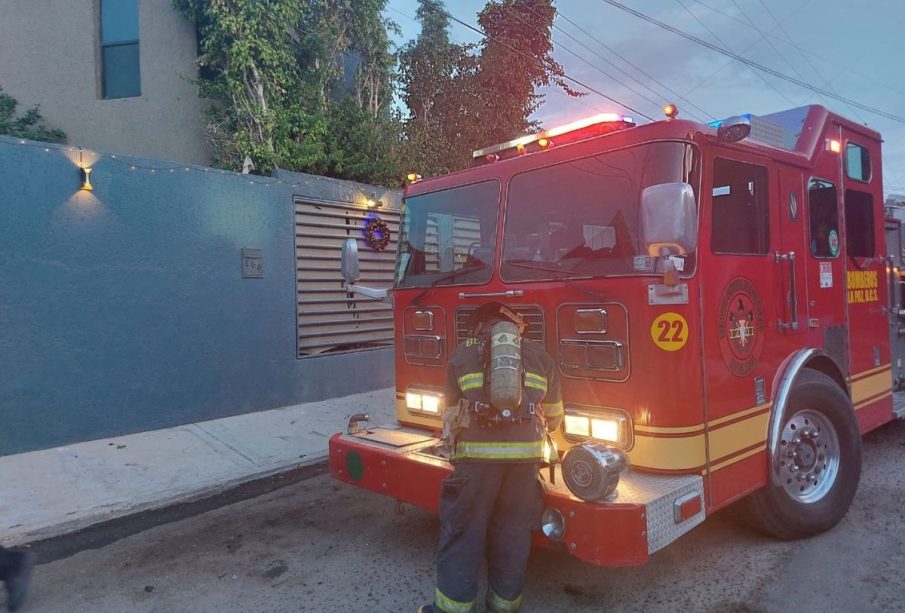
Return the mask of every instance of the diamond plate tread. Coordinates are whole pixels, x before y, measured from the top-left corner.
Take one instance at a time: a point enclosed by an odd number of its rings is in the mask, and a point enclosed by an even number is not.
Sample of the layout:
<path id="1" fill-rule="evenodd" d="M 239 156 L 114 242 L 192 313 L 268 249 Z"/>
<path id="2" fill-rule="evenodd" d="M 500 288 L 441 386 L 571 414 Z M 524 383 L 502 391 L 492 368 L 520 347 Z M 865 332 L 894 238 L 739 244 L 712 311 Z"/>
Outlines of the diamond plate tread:
<path id="1" fill-rule="evenodd" d="M 703 482 L 700 475 L 658 475 L 636 472 L 629 469 L 621 475 L 615 499 L 608 502 L 619 504 L 636 504 L 645 505 L 665 495 L 680 489 L 689 484 L 698 484 Z M 547 481 L 547 489 L 567 495 L 571 495 L 561 474 L 561 465 L 556 466 L 556 484 L 552 485 Z M 543 468 L 541 472 L 546 481 L 548 477 L 548 470 Z"/>
<path id="2" fill-rule="evenodd" d="M 661 549 L 705 520 L 703 505 L 703 478 L 699 475 L 658 475 L 641 473 L 629 470 L 621 475 L 615 498 L 601 504 L 635 504 L 645 506 L 647 529 L 648 549 L 651 554 Z M 674 518 L 676 500 L 695 491 L 702 496 L 702 509 L 700 513 L 677 525 Z M 557 475 L 556 484 L 552 485 L 547 481 L 547 489 L 572 496 L 561 475 L 561 469 L 558 465 L 556 469 Z M 541 471 L 546 481 L 548 475 L 547 469 Z"/>
<path id="3" fill-rule="evenodd" d="M 373 428 L 363 429 L 361 432 L 349 435 L 353 437 L 372 442 L 380 443 L 394 447 L 404 447 L 435 440 L 430 435 L 422 432 L 382 427 L 375 427 Z"/>
<path id="4" fill-rule="evenodd" d="M 693 481 L 679 487 L 648 503 L 646 509 L 649 554 L 653 554 L 703 522 L 705 518 L 704 503 L 703 478 L 699 476 L 692 476 Z M 696 515 L 682 522 L 677 524 L 675 520 L 675 503 L 677 499 L 692 493 L 698 493 L 701 498 L 701 511 Z"/>
<path id="5" fill-rule="evenodd" d="M 905 418 L 905 392 L 897 392 L 893 394 L 894 408 L 894 412 L 898 418 Z"/>

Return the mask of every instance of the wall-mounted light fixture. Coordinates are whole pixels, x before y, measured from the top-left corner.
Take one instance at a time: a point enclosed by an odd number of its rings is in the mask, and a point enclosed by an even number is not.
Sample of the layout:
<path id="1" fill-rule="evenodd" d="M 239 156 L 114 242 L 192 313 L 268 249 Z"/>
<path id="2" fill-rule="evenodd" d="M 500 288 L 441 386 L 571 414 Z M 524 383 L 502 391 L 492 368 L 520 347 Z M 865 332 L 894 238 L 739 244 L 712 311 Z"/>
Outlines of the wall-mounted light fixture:
<path id="1" fill-rule="evenodd" d="M 370 196 L 366 201 L 366 206 L 370 209 L 377 208 L 381 208 L 383 205 L 382 201 L 378 199 L 375 192 L 371 192 Z"/>
<path id="2" fill-rule="evenodd" d="M 82 181 L 81 190 L 88 191 L 93 191 L 93 186 L 90 181 L 90 175 L 93 169 L 89 166 L 86 166 L 83 161 L 82 152 L 81 147 L 79 150 L 79 163 L 80 177 Z"/>

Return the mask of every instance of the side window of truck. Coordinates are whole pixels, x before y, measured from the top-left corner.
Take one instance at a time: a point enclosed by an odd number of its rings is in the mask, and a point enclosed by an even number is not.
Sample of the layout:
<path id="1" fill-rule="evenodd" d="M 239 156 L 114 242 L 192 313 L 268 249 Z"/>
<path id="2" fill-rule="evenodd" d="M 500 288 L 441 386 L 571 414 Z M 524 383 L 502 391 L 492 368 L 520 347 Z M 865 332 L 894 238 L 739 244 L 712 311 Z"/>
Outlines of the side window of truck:
<path id="1" fill-rule="evenodd" d="M 863 182 L 870 182 L 872 174 L 870 153 L 868 149 L 855 143 L 847 143 L 845 150 L 845 165 L 846 175 L 848 178 Z"/>
<path id="2" fill-rule="evenodd" d="M 810 251 L 813 256 L 819 258 L 835 258 L 839 255 L 840 244 L 837 199 L 837 191 L 835 185 L 822 179 L 811 179 L 809 183 L 808 198 Z"/>
<path id="3" fill-rule="evenodd" d="M 767 199 L 767 169 L 763 166 L 721 158 L 714 158 L 712 197 L 712 228 L 711 245 L 715 254 L 766 254 L 769 250 L 769 224 Z"/>

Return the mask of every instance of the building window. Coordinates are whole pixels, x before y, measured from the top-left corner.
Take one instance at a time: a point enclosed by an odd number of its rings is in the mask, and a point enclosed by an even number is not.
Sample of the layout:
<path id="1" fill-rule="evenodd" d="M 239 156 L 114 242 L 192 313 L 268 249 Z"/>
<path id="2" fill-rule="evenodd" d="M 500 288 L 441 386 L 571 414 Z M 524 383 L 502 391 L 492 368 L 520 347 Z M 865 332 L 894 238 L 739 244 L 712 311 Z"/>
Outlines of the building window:
<path id="1" fill-rule="evenodd" d="M 714 163 L 712 197 L 712 237 L 711 241 L 713 252 L 720 254 L 766 254 L 769 249 L 769 226 L 767 200 L 767 169 L 762 166 L 720 158 L 715 158 Z"/>
<path id="2" fill-rule="evenodd" d="M 845 193 L 844 207 L 845 206 L 846 249 L 847 253 L 850 257 L 860 257 L 869 258 L 875 256 L 874 225 L 874 214 L 871 194 L 849 189 Z"/>
<path id="3" fill-rule="evenodd" d="M 840 244 L 838 226 L 837 192 L 836 188 L 832 183 L 818 179 L 812 179 L 809 184 L 809 220 L 810 250 L 812 255 L 818 258 L 834 258 L 838 257 Z"/>
<path id="4" fill-rule="evenodd" d="M 101 77 L 102 95 L 105 99 L 133 97 L 141 96 L 139 57 L 139 41 L 138 0 L 100 0 Z"/>

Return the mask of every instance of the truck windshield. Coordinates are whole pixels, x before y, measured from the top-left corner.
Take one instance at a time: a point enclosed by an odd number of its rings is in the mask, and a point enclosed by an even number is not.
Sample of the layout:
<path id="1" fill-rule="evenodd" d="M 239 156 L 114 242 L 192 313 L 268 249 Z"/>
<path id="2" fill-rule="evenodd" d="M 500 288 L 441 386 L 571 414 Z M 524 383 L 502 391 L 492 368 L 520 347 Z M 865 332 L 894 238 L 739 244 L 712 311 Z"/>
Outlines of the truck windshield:
<path id="1" fill-rule="evenodd" d="M 683 182 L 691 184 L 697 195 L 701 156 L 691 144 L 678 142 L 659 142 L 641 145 L 524 172 L 512 178 L 508 192 L 501 276 L 506 281 L 637 274 L 655 272 L 655 261 L 645 253 L 640 229 L 640 204 L 642 191 L 647 187 L 663 183 Z M 694 254 L 687 254 L 678 264 L 687 273 L 694 268 Z"/>
<path id="2" fill-rule="evenodd" d="M 443 285 L 487 283 L 491 277 L 499 211 L 500 183 L 493 180 L 410 197 L 404 203 L 395 278 L 395 287 L 421 287 Z"/>

